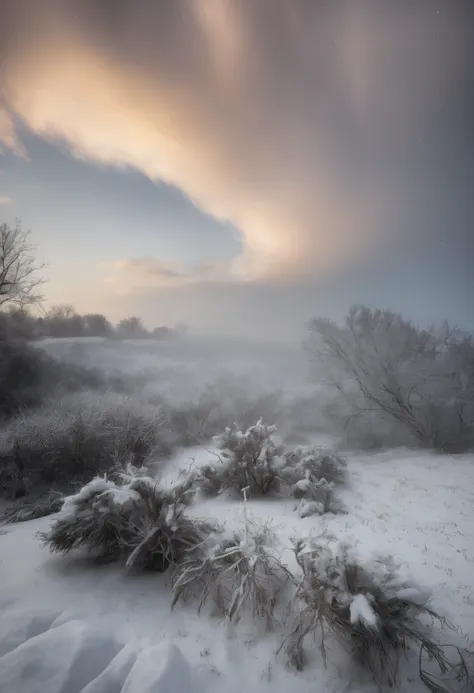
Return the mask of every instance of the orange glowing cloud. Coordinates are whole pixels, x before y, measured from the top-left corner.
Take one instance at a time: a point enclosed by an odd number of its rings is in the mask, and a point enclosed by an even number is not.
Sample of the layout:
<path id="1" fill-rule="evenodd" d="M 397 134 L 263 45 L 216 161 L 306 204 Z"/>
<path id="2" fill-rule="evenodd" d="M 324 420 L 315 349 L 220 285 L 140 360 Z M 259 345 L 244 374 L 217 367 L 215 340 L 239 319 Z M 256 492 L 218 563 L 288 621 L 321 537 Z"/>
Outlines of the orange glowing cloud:
<path id="1" fill-rule="evenodd" d="M 367 13 L 354 12 L 354 2 L 341 12 L 322 11 L 320 16 L 305 2 L 243 3 L 230 0 L 176 0 L 172 3 L 119 3 L 114 21 L 87 2 L 83 13 L 74 12 L 78 1 L 40 0 L 35 12 L 26 12 L 22 0 L 10 0 L 13 17 L 8 55 L 3 60 L 3 101 L 8 109 L 0 110 L 0 142 L 20 152 L 12 115 L 41 137 L 66 143 L 75 156 L 106 165 L 135 168 L 156 181 L 165 181 L 182 189 L 202 210 L 231 222 L 241 231 L 243 252 L 225 271 L 232 277 L 247 279 L 293 277 L 305 273 L 324 274 L 364 256 L 376 242 L 384 241 L 384 221 L 390 212 L 390 192 L 370 166 L 361 167 L 377 145 L 397 147 L 397 133 L 419 116 L 419 104 L 409 88 L 423 74 L 407 75 L 407 89 L 385 83 L 388 76 L 400 75 L 409 59 L 420 52 L 408 22 L 376 25 Z M 405 52 L 394 66 L 394 55 L 401 55 L 393 39 L 405 30 Z M 187 281 L 190 272 L 169 268 L 168 281 Z M 426 90 L 438 93 L 437 81 L 424 84 Z M 114 271 L 131 271 L 123 265 Z"/>

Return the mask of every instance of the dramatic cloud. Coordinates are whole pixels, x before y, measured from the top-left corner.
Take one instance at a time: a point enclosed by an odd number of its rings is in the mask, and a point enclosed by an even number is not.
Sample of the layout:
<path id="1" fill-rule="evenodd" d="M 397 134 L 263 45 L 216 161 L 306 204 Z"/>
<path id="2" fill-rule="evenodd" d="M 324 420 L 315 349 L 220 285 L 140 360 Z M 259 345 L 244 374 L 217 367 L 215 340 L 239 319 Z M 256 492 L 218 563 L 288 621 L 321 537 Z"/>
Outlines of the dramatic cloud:
<path id="1" fill-rule="evenodd" d="M 2 103 L 1 98 L 2 95 L 0 91 L 0 154 L 6 150 L 12 151 L 16 154 L 25 158 L 27 158 L 26 152 L 23 146 L 17 137 L 15 131 L 13 116 Z M 1 50 L 0 52 L 0 61 L 2 57 Z M 0 79 L 0 89 L 2 84 Z"/>
<path id="2" fill-rule="evenodd" d="M 430 137 L 425 128 L 428 119 L 433 129 L 458 85 L 455 78 L 465 61 L 469 35 L 452 4 L 445 3 L 440 16 L 435 3 L 418 0 L 383 3 L 378 0 L 247 0 L 34 0 L 4 0 L 0 25 L 1 65 L 0 142 L 21 153 L 17 123 L 44 137 L 67 145 L 76 156 L 107 165 L 133 167 L 156 181 L 163 180 L 178 186 L 206 211 L 236 225 L 243 237 L 243 254 L 230 266 L 232 275 L 250 278 L 278 278 L 313 273 L 319 276 L 365 256 L 375 245 L 394 241 L 407 206 L 411 204 L 410 175 L 418 175 L 420 143 Z M 200 270 L 150 264 L 145 275 L 157 281 L 179 281 L 200 276 Z M 125 275 L 132 266 L 114 268 Z"/>

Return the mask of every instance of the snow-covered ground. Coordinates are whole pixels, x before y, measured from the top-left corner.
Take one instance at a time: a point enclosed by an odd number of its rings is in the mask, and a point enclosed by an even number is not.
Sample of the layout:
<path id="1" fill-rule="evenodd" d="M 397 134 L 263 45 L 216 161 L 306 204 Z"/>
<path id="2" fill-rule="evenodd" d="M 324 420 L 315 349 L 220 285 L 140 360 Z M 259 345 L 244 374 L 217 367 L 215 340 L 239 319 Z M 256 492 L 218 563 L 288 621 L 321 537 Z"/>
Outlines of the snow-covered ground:
<path id="1" fill-rule="evenodd" d="M 191 604 L 170 611 L 171 593 L 167 574 L 131 575 L 120 565 L 98 566 L 72 555 L 65 557 L 51 556 L 34 535 L 51 523 L 52 517 L 2 528 L 0 538 L 0 693 L 240 693 L 288 693 L 333 693 L 345 690 L 352 677 L 349 662 L 335 649 L 330 652 L 326 669 L 315 645 L 310 666 L 301 673 L 286 669 L 284 655 L 276 655 L 283 633 L 263 634 L 251 621 L 229 626 L 203 612 L 198 616 Z M 281 558 L 293 564 L 291 536 L 305 537 L 328 528 L 340 538 L 351 538 L 364 558 L 379 552 L 391 554 L 412 577 L 433 590 L 433 607 L 454 622 L 469 637 L 474 638 L 474 455 L 450 458 L 401 450 L 381 454 L 349 456 L 350 486 L 341 493 L 348 514 L 300 519 L 294 511 L 294 502 L 274 499 L 249 501 L 250 515 L 270 521 L 279 538 Z M 192 512 L 225 521 L 227 527 L 243 523 L 242 503 L 219 498 L 199 503 Z M 398 690 L 415 693 L 426 690 L 408 664 L 401 671 Z M 170 474 L 194 460 L 205 461 L 209 453 L 200 448 L 179 453 L 173 461 Z M 357 684 L 352 690 L 356 693 L 372 693 L 374 687 Z M 448 641 L 466 645 L 461 634 L 447 633 Z"/>

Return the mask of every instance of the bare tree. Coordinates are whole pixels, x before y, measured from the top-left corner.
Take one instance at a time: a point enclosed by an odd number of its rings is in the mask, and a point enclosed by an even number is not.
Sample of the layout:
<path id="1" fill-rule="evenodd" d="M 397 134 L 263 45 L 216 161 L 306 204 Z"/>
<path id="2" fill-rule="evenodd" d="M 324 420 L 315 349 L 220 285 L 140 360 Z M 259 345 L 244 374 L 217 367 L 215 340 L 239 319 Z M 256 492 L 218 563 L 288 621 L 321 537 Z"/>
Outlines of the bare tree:
<path id="1" fill-rule="evenodd" d="M 55 304 L 49 309 L 48 314 L 52 319 L 56 319 L 67 320 L 71 319 L 74 314 L 76 314 L 75 307 L 71 304 Z"/>
<path id="2" fill-rule="evenodd" d="M 121 320 L 117 327 L 117 331 L 120 337 L 127 339 L 139 339 L 144 337 L 148 334 L 144 326 L 142 319 L 135 316 L 134 316 Z"/>
<path id="3" fill-rule="evenodd" d="M 65 304 L 63 305 L 55 305 L 50 308 L 44 319 L 44 328 L 46 333 L 52 337 L 80 337 L 84 335 L 85 327 L 83 317 L 79 315 L 71 304 Z"/>
<path id="4" fill-rule="evenodd" d="M 86 334 L 90 336 L 99 337 L 109 336 L 112 330 L 112 326 L 104 315 L 100 314 L 87 314 L 83 316 L 84 328 Z"/>
<path id="5" fill-rule="evenodd" d="M 17 220 L 14 226 L 4 223 L 0 224 L 0 307 L 8 304 L 22 307 L 40 302 L 43 297 L 38 291 L 39 287 L 45 282 L 38 274 L 46 265 L 37 263 L 34 254 L 35 248 L 29 241 L 30 232 L 22 229 L 21 223 Z"/>
<path id="6" fill-rule="evenodd" d="M 391 311 L 371 310 L 363 306 L 352 307 L 342 328 L 329 320 L 317 318 L 309 324 L 310 337 L 306 346 L 319 367 L 316 372 L 316 379 L 330 387 L 337 396 L 337 400 L 346 407 L 344 426 L 356 420 L 391 420 L 422 445 L 451 452 L 462 451 L 474 444 L 474 337 L 444 324 L 439 328 L 421 329 Z"/>

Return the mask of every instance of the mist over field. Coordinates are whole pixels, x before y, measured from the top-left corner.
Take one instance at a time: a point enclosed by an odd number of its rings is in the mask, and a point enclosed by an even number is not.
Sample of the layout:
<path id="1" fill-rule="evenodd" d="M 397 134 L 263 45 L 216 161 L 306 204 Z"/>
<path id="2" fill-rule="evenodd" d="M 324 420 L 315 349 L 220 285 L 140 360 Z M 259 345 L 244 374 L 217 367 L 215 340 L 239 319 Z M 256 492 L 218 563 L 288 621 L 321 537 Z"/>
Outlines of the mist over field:
<path id="1" fill-rule="evenodd" d="M 268 342 L 254 342 L 244 339 L 190 337 L 178 342 L 152 343 L 136 340 L 117 343 L 105 341 L 43 340 L 40 346 L 53 357 L 86 368 L 99 370 L 127 394 L 156 406 L 189 409 L 202 407 L 204 419 L 209 417 L 211 427 L 205 435 L 218 435 L 220 429 L 237 421 L 249 424 L 263 417 L 267 423 L 276 423 L 282 435 L 300 436 L 302 443 L 306 436 L 319 431 L 323 425 L 322 414 L 323 391 L 318 395 L 311 368 L 300 344 L 294 347 Z M 164 428 L 173 424 L 166 423 L 166 412 Z"/>
<path id="2" fill-rule="evenodd" d="M 4 569 L 1 574 L 0 692 L 23 693 L 47 685 L 51 693 L 213 692 L 312 690 L 333 691 L 334 681 L 359 693 L 373 690 L 370 682 L 396 690 L 423 693 L 442 669 L 450 686 L 441 691 L 472 690 L 471 636 L 474 625 L 472 586 L 473 453 L 450 455 L 433 448 L 438 438 L 425 439 L 425 414 L 435 406 L 452 408 L 438 370 L 446 357 L 442 348 L 430 377 L 431 409 L 417 409 L 419 427 L 380 400 L 380 412 L 365 411 L 352 387 L 346 392 L 329 387 L 329 374 L 345 373 L 343 382 L 352 382 L 341 361 L 335 372 L 330 358 L 323 367 L 311 345 L 311 330 L 305 349 L 258 342 L 189 336 L 172 340 L 90 338 L 43 338 L 29 345 L 16 342 L 8 362 L 16 374 L 27 366 L 30 378 L 7 381 L 23 411 L 7 415 L 6 400 L 0 437 L 1 483 L 7 499 L 0 543 Z M 365 314 L 361 308 L 357 318 L 371 337 L 375 328 L 379 358 L 391 329 L 389 357 L 398 343 L 407 360 L 397 374 L 401 386 L 415 363 L 418 384 L 422 370 L 417 352 L 406 352 L 407 343 L 425 344 L 427 364 L 437 340 L 388 315 Z M 379 397 L 385 384 L 377 367 L 387 368 L 391 361 L 373 361 L 375 385 L 362 362 L 369 394 Z M 347 649 L 344 638 L 356 635 L 367 643 L 370 658 L 361 663 L 356 650 Z M 410 628 L 406 660 L 398 662 L 396 639 L 404 637 L 405 622 Z M 351 363 L 369 353 L 369 347 L 360 352 L 342 331 L 340 347 L 350 345 Z M 395 628 L 383 643 L 382 664 L 373 628 Z M 331 643 L 331 658 L 313 643 L 321 628 Z M 317 585 L 328 585 L 332 607 L 320 599 Z M 323 321 L 318 330 L 331 330 L 329 343 L 339 337 L 334 324 Z M 434 668 L 422 653 L 427 646 L 437 658 Z M 456 631 L 443 626 L 445 615 L 456 623 Z M 311 620 L 312 610 L 321 608 L 321 623 Z M 427 630 L 427 616 L 436 612 L 436 623 Z M 342 630 L 329 631 L 336 617 Z M 302 626 L 309 629 L 302 639 L 296 636 Z M 448 639 L 451 650 L 438 647 Z"/>
<path id="3" fill-rule="evenodd" d="M 474 693 L 474 205 L 474 0 L 0 0 L 0 693 Z"/>

